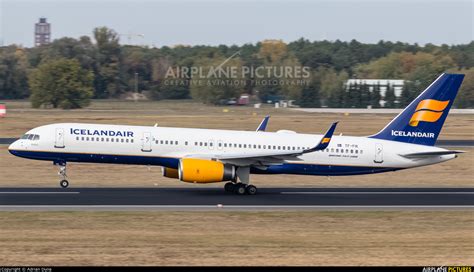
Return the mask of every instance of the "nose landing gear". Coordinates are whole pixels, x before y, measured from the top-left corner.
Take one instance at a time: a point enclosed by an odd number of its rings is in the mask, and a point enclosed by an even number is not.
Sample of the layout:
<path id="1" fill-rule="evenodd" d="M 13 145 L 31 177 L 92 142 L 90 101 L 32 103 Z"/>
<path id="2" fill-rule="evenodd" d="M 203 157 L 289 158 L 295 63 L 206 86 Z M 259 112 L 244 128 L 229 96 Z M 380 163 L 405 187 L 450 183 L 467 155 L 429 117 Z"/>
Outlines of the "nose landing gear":
<path id="1" fill-rule="evenodd" d="M 58 174 L 61 178 L 60 182 L 60 186 L 63 188 L 67 188 L 69 186 L 69 182 L 66 180 L 67 176 L 66 171 L 66 162 L 56 162 L 53 164 L 58 165 L 59 165 L 59 170 Z"/>

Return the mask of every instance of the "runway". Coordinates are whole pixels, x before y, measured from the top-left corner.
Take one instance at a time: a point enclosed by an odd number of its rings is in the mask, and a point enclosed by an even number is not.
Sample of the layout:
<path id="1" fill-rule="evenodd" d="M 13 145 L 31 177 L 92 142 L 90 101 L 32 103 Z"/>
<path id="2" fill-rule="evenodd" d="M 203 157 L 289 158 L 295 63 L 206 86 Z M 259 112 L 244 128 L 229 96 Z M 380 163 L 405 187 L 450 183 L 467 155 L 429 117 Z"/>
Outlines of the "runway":
<path id="1" fill-rule="evenodd" d="M 388 210 L 423 209 L 433 210 L 444 209 L 474 209 L 474 188 L 260 188 L 257 196 L 239 196 L 232 193 L 226 193 L 222 188 L 192 188 L 70 188 L 66 189 L 56 188 L 0 188 L 0 210 L 168 210 L 273 210 L 277 209 L 288 210 Z"/>

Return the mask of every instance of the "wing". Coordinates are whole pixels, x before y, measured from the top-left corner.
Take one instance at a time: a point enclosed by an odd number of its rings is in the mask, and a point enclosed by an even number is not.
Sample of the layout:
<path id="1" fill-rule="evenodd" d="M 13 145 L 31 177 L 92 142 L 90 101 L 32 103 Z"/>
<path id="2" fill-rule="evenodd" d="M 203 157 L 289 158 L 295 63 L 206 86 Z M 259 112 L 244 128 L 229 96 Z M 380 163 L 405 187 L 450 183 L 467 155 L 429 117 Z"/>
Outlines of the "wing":
<path id="1" fill-rule="evenodd" d="M 329 144 L 338 122 L 334 122 L 325 134 L 315 146 L 309 149 L 293 150 L 271 150 L 255 152 L 228 154 L 198 154 L 186 156 L 186 157 L 197 158 L 216 159 L 221 161 L 227 163 L 239 166 L 264 166 L 280 164 L 287 160 L 302 160 L 298 157 L 304 154 L 325 149 Z"/>

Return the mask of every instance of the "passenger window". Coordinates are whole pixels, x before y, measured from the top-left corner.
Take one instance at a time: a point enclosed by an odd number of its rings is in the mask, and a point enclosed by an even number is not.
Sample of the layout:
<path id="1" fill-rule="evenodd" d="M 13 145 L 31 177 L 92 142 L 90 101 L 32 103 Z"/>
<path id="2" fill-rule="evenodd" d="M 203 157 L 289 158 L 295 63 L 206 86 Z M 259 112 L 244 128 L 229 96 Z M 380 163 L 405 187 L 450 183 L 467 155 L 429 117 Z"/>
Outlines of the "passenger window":
<path id="1" fill-rule="evenodd" d="M 358 154 L 358 150 L 355 150 L 355 154 Z"/>
<path id="2" fill-rule="evenodd" d="M 178 141 L 175 141 L 175 145 L 178 145 Z"/>
<path id="3" fill-rule="evenodd" d="M 135 140 L 131 139 L 131 143 L 135 142 L 133 141 Z"/>
<path id="4" fill-rule="evenodd" d="M 127 144 L 129 141 L 129 139 L 124 140 L 126 141 Z"/>
<path id="5" fill-rule="evenodd" d="M 167 141 L 166 139 L 165 144 L 168 144 L 168 140 Z"/>
<path id="6" fill-rule="evenodd" d="M 89 141 L 89 137 L 86 137 L 86 141 Z"/>
<path id="7" fill-rule="evenodd" d="M 185 145 L 187 146 L 188 145 L 188 141 L 185 141 Z"/>
<path id="8" fill-rule="evenodd" d="M 363 152 L 363 150 L 360 150 L 360 154 L 364 153 Z"/>
<path id="9" fill-rule="evenodd" d="M 78 137 L 77 135 L 76 140 L 79 141 L 79 136 Z"/>
<path id="10" fill-rule="evenodd" d="M 91 137 L 91 141 L 94 141 L 94 137 Z"/>
<path id="11" fill-rule="evenodd" d="M 109 142 L 109 138 L 106 138 L 106 142 Z"/>
<path id="12" fill-rule="evenodd" d="M 114 142 L 114 138 L 111 138 L 110 141 L 113 142 Z"/>
<path id="13" fill-rule="evenodd" d="M 123 137 L 121 140 L 122 144 L 124 141 Z"/>

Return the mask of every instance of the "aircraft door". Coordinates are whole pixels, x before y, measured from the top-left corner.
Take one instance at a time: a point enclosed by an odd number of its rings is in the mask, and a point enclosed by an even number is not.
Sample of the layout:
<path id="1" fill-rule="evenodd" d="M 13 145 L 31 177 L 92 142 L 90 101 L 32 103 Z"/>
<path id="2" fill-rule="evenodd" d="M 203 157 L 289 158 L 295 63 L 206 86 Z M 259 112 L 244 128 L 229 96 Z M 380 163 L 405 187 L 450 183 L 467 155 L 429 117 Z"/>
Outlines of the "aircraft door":
<path id="1" fill-rule="evenodd" d="M 142 149 L 140 149 L 144 152 L 150 152 L 152 151 L 151 142 L 152 144 L 151 133 L 149 132 L 145 132 L 143 133 L 142 144 Z"/>
<path id="2" fill-rule="evenodd" d="M 64 138 L 64 129 L 62 128 L 56 128 L 55 139 L 55 143 L 54 147 L 57 148 L 63 148 L 65 147 Z"/>
<path id="3" fill-rule="evenodd" d="M 383 163 L 383 145 L 379 143 L 376 143 L 375 148 L 375 155 L 374 162 L 377 163 Z"/>

